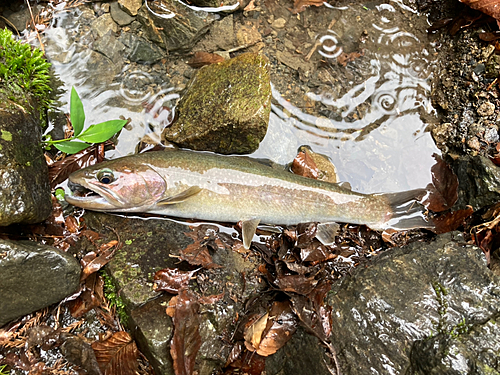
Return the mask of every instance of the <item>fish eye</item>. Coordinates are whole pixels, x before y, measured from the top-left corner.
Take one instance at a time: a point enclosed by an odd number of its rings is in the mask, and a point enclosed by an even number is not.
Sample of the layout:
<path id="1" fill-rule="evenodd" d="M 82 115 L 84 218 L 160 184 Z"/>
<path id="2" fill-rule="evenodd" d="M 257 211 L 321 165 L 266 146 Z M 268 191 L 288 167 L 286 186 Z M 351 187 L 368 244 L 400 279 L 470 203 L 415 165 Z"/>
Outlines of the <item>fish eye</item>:
<path id="1" fill-rule="evenodd" d="M 114 176 L 112 171 L 107 169 L 103 169 L 97 173 L 97 178 L 99 181 L 99 182 L 104 184 L 108 184 L 114 181 Z"/>

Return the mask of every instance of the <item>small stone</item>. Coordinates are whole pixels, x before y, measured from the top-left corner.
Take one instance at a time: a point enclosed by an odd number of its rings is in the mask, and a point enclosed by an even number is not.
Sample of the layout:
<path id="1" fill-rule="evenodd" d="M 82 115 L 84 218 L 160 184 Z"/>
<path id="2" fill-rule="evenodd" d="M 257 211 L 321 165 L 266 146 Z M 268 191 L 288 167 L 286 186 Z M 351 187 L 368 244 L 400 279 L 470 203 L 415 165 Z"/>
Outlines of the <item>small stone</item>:
<path id="1" fill-rule="evenodd" d="M 467 143 L 468 147 L 469 147 L 474 150 L 479 151 L 481 147 L 480 143 L 477 137 L 474 136 L 469 139 L 468 139 Z"/>
<path id="2" fill-rule="evenodd" d="M 480 116 L 484 117 L 489 116 L 494 114 L 495 110 L 495 106 L 493 103 L 489 102 L 483 102 L 479 107 L 477 111 Z"/>
<path id="3" fill-rule="evenodd" d="M 114 21 L 109 13 L 107 13 L 94 20 L 91 24 L 91 28 L 93 35 L 97 37 L 101 37 L 111 31 L 115 33 L 119 30 L 118 26 Z"/>
<path id="4" fill-rule="evenodd" d="M 244 26 L 239 27 L 236 33 L 236 37 L 238 45 L 251 45 L 256 43 L 262 40 L 262 37 L 256 27 L 252 26 L 252 27 L 244 25 Z"/>
<path id="5" fill-rule="evenodd" d="M 109 13 L 110 11 L 110 4 L 106 3 L 103 3 L 101 6 L 101 10 L 105 13 Z"/>
<path id="6" fill-rule="evenodd" d="M 273 21 L 271 26 L 274 28 L 279 29 L 281 29 L 285 27 L 286 21 L 284 18 L 279 18 Z"/>
<path id="7" fill-rule="evenodd" d="M 110 33 L 108 33 L 94 43 L 94 50 L 98 51 L 107 57 L 116 64 L 119 64 L 122 58 L 124 53 L 125 47 L 115 36 Z"/>
<path id="8" fill-rule="evenodd" d="M 121 9 L 120 5 L 116 2 L 110 4 L 110 12 L 111 16 L 116 23 L 120 26 L 124 26 L 128 25 L 134 21 L 135 17 L 130 16 L 130 15 Z"/>
<path id="9" fill-rule="evenodd" d="M 499 138 L 498 129 L 495 127 L 490 127 L 485 131 L 484 136 L 484 140 L 489 143 L 494 143 L 498 142 Z"/>
<path id="10" fill-rule="evenodd" d="M 141 8 L 143 0 L 118 0 L 119 5 L 121 5 L 121 6 L 125 12 L 132 16 L 136 16 L 138 14 L 138 10 Z"/>

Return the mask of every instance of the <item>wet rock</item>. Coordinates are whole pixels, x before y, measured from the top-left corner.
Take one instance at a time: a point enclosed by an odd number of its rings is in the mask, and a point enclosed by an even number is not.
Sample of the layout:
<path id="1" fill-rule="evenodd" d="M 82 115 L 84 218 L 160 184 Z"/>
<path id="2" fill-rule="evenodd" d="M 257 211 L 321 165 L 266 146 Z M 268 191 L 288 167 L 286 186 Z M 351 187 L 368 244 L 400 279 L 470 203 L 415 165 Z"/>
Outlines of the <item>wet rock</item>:
<path id="1" fill-rule="evenodd" d="M 238 3 L 240 1 L 236 0 L 223 1 L 219 0 L 195 0 L 191 2 L 193 3 L 192 4 L 198 7 L 211 7 L 215 8 L 223 6 L 232 6 Z M 244 7 L 244 4 L 243 6 L 237 7 L 232 10 L 233 11 L 234 11 L 240 8 Z"/>
<path id="2" fill-rule="evenodd" d="M 214 22 L 209 35 L 213 38 L 213 43 L 216 45 L 217 49 L 224 50 L 232 49 L 235 45 L 235 39 L 233 15 L 229 15 L 221 20 Z"/>
<path id="3" fill-rule="evenodd" d="M 120 38 L 128 47 L 128 51 L 127 58 L 134 62 L 145 64 L 153 64 L 157 62 L 163 58 L 165 53 L 161 48 L 153 44 L 144 38 L 138 37 L 134 34 L 122 34 Z"/>
<path id="4" fill-rule="evenodd" d="M 26 29 L 26 25 L 31 21 L 31 16 L 28 6 L 23 5 L 19 11 L 13 12 L 5 12 L 4 15 L 18 31 L 22 31 Z M 39 11 L 38 6 L 35 4 L 30 6 L 32 10 L 34 18 L 38 15 Z"/>
<path id="5" fill-rule="evenodd" d="M 283 348 L 279 349 L 275 354 L 266 358 L 266 375 L 284 375 L 293 374 L 310 375 L 331 374 L 326 365 L 330 360 L 325 354 L 325 350 L 318 339 L 314 336 L 306 332 L 300 325 L 297 330 Z"/>
<path id="6" fill-rule="evenodd" d="M 0 240 L 0 300 L 4 302 L 0 304 L 0 326 L 12 320 L 57 302 L 76 291 L 79 285 L 81 267 L 74 257 L 50 246 L 42 245 L 27 241 L 16 242 L 4 240 Z"/>
<path id="7" fill-rule="evenodd" d="M 123 8 L 123 10 L 132 16 L 136 16 L 138 14 L 138 10 L 142 7 L 143 0 L 118 0 L 118 4 Z"/>
<path id="8" fill-rule="evenodd" d="M 498 73 L 500 70 L 500 55 L 494 54 L 492 54 L 489 58 L 487 62 L 485 67 L 486 71 L 486 76 L 489 78 L 496 78 L 498 77 Z"/>
<path id="9" fill-rule="evenodd" d="M 106 13 L 101 16 L 95 19 L 91 24 L 91 31 L 95 38 L 103 37 L 105 35 L 111 32 L 114 33 L 118 32 L 119 28 L 109 13 Z"/>
<path id="10" fill-rule="evenodd" d="M 284 18 L 278 18 L 272 22 L 271 26 L 276 29 L 281 29 L 285 27 L 286 21 Z"/>
<path id="11" fill-rule="evenodd" d="M 114 2 L 110 4 L 110 14 L 113 20 L 120 26 L 124 26 L 128 25 L 133 22 L 136 18 L 123 11 L 118 2 Z"/>
<path id="12" fill-rule="evenodd" d="M 191 270 L 196 268 L 179 260 L 180 252 L 194 241 L 185 234 L 193 232 L 188 226 L 169 220 L 153 219 L 145 220 L 125 218 L 103 214 L 87 212 L 85 218 L 88 228 L 97 231 L 102 237 L 98 242 L 103 243 L 116 238 L 115 232 L 108 228 L 112 228 L 119 234 L 124 244 L 115 254 L 107 268 L 118 289 L 130 315 L 131 328 L 142 352 L 146 354 L 159 374 L 172 374 L 172 360 L 170 354 L 170 343 L 172 335 L 172 320 L 165 314 L 166 304 L 172 297 L 166 293 L 161 295 L 153 290 L 153 277 L 155 272 L 166 267 Z M 219 244 L 217 250 L 210 253 L 218 268 L 208 269 L 200 269 L 190 283 L 190 287 L 197 296 L 215 296 L 212 303 L 200 304 L 200 333 L 203 343 L 196 358 L 197 368 L 200 374 L 209 374 L 223 366 L 231 349 L 223 340 L 213 338 L 230 337 L 234 331 L 238 312 L 242 310 L 246 301 L 265 287 L 259 277 L 256 262 L 232 250 L 230 246 Z M 204 225 L 201 232 L 202 238 L 207 238 L 217 231 L 217 227 L 210 225 Z M 82 253 L 93 249 L 93 245 L 85 239 L 81 239 L 77 245 Z"/>
<path id="13" fill-rule="evenodd" d="M 167 0 L 162 3 L 162 9 L 169 9 L 168 17 L 164 17 L 151 13 L 145 5 L 141 7 L 137 15 L 137 19 L 143 25 L 147 38 L 167 51 L 187 51 L 192 48 L 197 41 L 207 32 L 211 23 L 216 20 L 218 16 L 212 13 L 201 11 L 195 11 L 180 1 L 172 0 Z"/>
<path id="14" fill-rule="evenodd" d="M 242 25 L 237 29 L 236 33 L 237 45 L 252 45 L 263 40 L 261 35 L 255 26 Z"/>
<path id="15" fill-rule="evenodd" d="M 99 71 L 99 75 L 97 75 L 90 77 L 89 81 L 94 81 L 95 84 L 100 83 L 100 84 L 104 83 L 108 84 L 112 82 L 115 77 L 121 70 L 121 66 L 123 63 L 120 59 L 116 60 L 120 63 L 116 65 L 111 59 L 101 53 L 90 51 L 87 62 L 87 69 L 91 71 Z"/>
<path id="16" fill-rule="evenodd" d="M 120 64 L 124 54 L 125 49 L 125 45 L 118 40 L 112 33 L 107 33 L 96 41 L 93 46 L 95 51 L 99 52 L 111 60 L 116 65 Z"/>
<path id="17" fill-rule="evenodd" d="M 16 223 L 34 223 L 42 221 L 47 218 L 52 209 L 50 187 L 48 177 L 48 170 L 40 144 L 41 136 L 41 129 L 39 115 L 27 104 L 23 106 L 4 97 L 0 99 L 0 227 Z"/>
<path id="18" fill-rule="evenodd" d="M 314 71 L 314 67 L 312 63 L 304 61 L 303 57 L 295 53 L 292 53 L 288 51 L 276 51 L 276 57 L 280 62 L 293 69 L 304 73 L 309 74 Z"/>
<path id="19" fill-rule="evenodd" d="M 170 352 L 170 343 L 173 333 L 173 325 L 172 320 L 166 313 L 166 307 L 171 296 L 166 295 L 155 299 L 132 311 L 131 316 L 131 326 L 135 340 L 155 370 L 156 374 L 174 374 Z"/>
<path id="20" fill-rule="evenodd" d="M 404 373 L 410 364 L 411 349 L 415 344 L 415 352 L 420 343 L 438 335 L 456 336 L 460 341 L 469 340 L 465 334 L 469 327 L 484 327 L 483 334 L 471 354 L 477 350 L 488 351 L 490 338 L 495 344 L 500 338 L 484 325 L 500 313 L 500 279 L 487 268 L 484 255 L 479 248 L 467 244 L 460 233 L 456 232 L 439 236 L 432 243 L 414 243 L 406 247 L 393 249 L 381 255 L 365 268 L 358 268 L 354 274 L 335 285 L 327 299 L 333 310 L 332 341 L 337 350 L 343 373 L 354 375 L 359 374 L 371 374 Z M 442 374 L 466 374 L 467 372 L 453 372 L 448 362 L 446 370 L 435 372 Z M 420 360 L 417 354 L 411 358 L 413 367 L 418 368 Z"/>
<path id="21" fill-rule="evenodd" d="M 184 147 L 196 150 L 207 150 L 226 154 L 235 153 L 250 153 L 256 150 L 266 133 L 269 119 L 271 94 L 269 70 L 267 59 L 259 55 L 247 53 L 223 62 L 206 66 L 197 71 L 190 83 L 186 92 L 179 102 L 178 107 L 179 116 L 176 122 L 164 130 L 163 137 L 169 141 Z"/>
<path id="22" fill-rule="evenodd" d="M 477 156 L 464 156 L 452 161 L 452 167 L 459 180 L 459 195 L 458 200 L 455 206 L 464 209 L 466 205 L 471 205 L 475 211 L 486 206 L 492 205 L 500 200 L 500 168 L 487 158 L 479 155 Z"/>

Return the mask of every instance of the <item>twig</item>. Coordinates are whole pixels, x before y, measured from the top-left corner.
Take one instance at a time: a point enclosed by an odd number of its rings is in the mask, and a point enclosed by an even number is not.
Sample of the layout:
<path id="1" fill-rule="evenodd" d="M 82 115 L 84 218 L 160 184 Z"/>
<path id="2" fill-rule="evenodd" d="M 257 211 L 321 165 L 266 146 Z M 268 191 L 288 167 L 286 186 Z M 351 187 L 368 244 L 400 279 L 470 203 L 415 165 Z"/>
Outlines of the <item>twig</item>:
<path id="1" fill-rule="evenodd" d="M 14 29 L 19 37 L 20 37 L 20 34 L 18 30 L 13 23 L 6 18 L 0 15 L 0 19 L 1 18 L 10 26 Z"/>
<path id="2" fill-rule="evenodd" d="M 40 44 L 40 50 L 41 48 L 42 52 L 45 52 L 43 42 L 42 44 L 41 38 L 35 23 L 34 18 L 31 7 L 29 1 L 30 0 L 25 0 L 29 10 L 32 22 L 32 25 L 36 33 Z"/>
<path id="3" fill-rule="evenodd" d="M 314 45 L 310 51 L 306 56 L 304 59 L 307 63 L 309 61 L 313 54 L 316 50 L 322 43 L 318 40 L 317 40 Z M 335 24 L 336 23 L 336 19 L 333 19 L 329 25 L 327 29 L 331 29 Z"/>

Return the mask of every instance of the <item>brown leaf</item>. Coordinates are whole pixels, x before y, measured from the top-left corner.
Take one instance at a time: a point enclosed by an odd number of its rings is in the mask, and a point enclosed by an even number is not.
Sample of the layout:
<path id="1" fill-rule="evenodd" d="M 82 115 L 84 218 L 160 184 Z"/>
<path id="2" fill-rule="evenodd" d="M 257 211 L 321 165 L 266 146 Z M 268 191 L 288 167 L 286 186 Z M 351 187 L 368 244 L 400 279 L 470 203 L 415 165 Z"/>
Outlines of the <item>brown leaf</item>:
<path id="1" fill-rule="evenodd" d="M 200 265 L 204 268 L 208 269 L 217 268 L 221 268 L 221 266 L 213 262 L 207 246 L 212 243 L 214 248 L 218 246 L 215 241 L 218 228 L 208 225 L 200 225 L 191 232 L 185 233 L 185 235 L 193 239 L 195 242 L 189 245 L 184 249 L 180 250 L 180 258 L 192 265 Z"/>
<path id="2" fill-rule="evenodd" d="M 439 155 L 433 154 L 434 158 L 436 159 L 436 163 L 431 167 L 432 183 L 428 184 L 426 188 L 428 194 L 424 198 L 420 203 L 430 210 L 436 212 L 444 211 L 452 207 L 458 198 L 458 179 L 457 177 L 445 161 L 439 156 Z"/>
<path id="3" fill-rule="evenodd" d="M 478 10 L 500 21 L 500 0 L 459 0 L 463 3 L 467 5 L 473 9 Z"/>
<path id="4" fill-rule="evenodd" d="M 318 178 L 318 169 L 313 159 L 308 153 L 304 152 L 299 152 L 293 161 L 291 169 L 293 173 L 305 177 L 316 179 Z"/>
<path id="5" fill-rule="evenodd" d="M 166 268 L 156 272 L 154 276 L 154 284 L 153 289 L 156 291 L 165 291 L 169 293 L 176 294 L 178 293 L 180 289 L 187 287 L 191 278 L 193 274 L 199 270 L 199 269 L 192 271 L 181 271 L 177 269 L 170 268 Z"/>
<path id="6" fill-rule="evenodd" d="M 80 169 L 104 161 L 104 147 L 114 144 L 110 141 L 107 141 L 103 143 L 93 145 L 75 154 L 67 156 L 63 159 L 55 162 L 49 166 L 49 179 L 51 187 L 53 188 L 60 183 L 66 180 L 72 172 Z"/>
<path id="7" fill-rule="evenodd" d="M 103 341 L 97 341 L 91 344 L 95 354 L 99 367 L 104 375 L 114 375 L 118 374 L 123 375 L 134 375 L 138 367 L 138 361 L 137 361 L 139 353 L 135 343 L 127 332 L 120 331 L 115 333 L 109 338 Z"/>
<path id="8" fill-rule="evenodd" d="M 225 59 L 221 56 L 216 54 L 205 52 L 200 52 L 202 51 L 198 52 L 195 52 L 193 57 L 186 63 L 193 68 L 199 68 L 203 66 L 221 62 Z"/>
<path id="9" fill-rule="evenodd" d="M 247 328 L 245 332 L 245 344 L 248 350 L 253 351 L 262 356 L 268 356 L 274 353 L 286 344 L 296 330 L 297 326 L 297 319 L 290 306 L 289 300 L 282 302 L 274 302 L 269 313 L 267 313 Z"/>
<path id="10" fill-rule="evenodd" d="M 303 11 L 308 7 L 312 5 L 319 7 L 323 5 L 324 1 L 322 0 L 295 0 L 293 9 L 291 10 L 294 15 Z"/>
<path id="11" fill-rule="evenodd" d="M 186 289 L 181 289 L 176 299 L 175 311 L 173 315 L 174 331 L 170 351 L 173 360 L 174 370 L 176 375 L 191 375 L 193 372 L 197 353 L 201 345 L 201 336 L 199 332 L 200 321 L 199 314 L 199 305 L 196 297 L 193 293 Z"/>
<path id="12" fill-rule="evenodd" d="M 114 246 L 118 246 L 118 241 L 114 240 L 101 246 L 100 253 L 87 263 L 87 259 L 85 256 L 82 261 L 84 267 L 82 271 L 81 277 L 81 281 L 85 280 L 88 276 L 98 271 L 111 260 L 117 248 Z"/>
<path id="13" fill-rule="evenodd" d="M 285 292 L 292 292 L 304 295 L 308 295 L 314 288 L 318 282 L 314 277 L 307 277 L 304 275 L 285 275 L 279 274 L 277 277 L 275 282 L 279 289 Z"/>
<path id="14" fill-rule="evenodd" d="M 349 63 L 362 56 L 364 56 L 364 51 L 360 51 L 362 52 L 355 52 L 347 53 L 343 52 L 338 56 L 337 57 L 337 62 L 344 67 Z"/>
<path id="15" fill-rule="evenodd" d="M 87 278 L 80 294 L 77 298 L 69 303 L 69 307 L 71 315 L 75 318 L 79 318 L 94 308 L 102 305 L 103 301 L 103 292 L 104 282 L 101 276 L 95 273 Z"/>
<path id="16" fill-rule="evenodd" d="M 438 234 L 445 233 L 455 230 L 459 227 L 464 224 L 464 220 L 473 214 L 473 210 L 471 206 L 468 206 L 467 208 L 460 210 L 449 212 L 445 214 L 433 219 L 435 226 L 434 232 Z"/>

